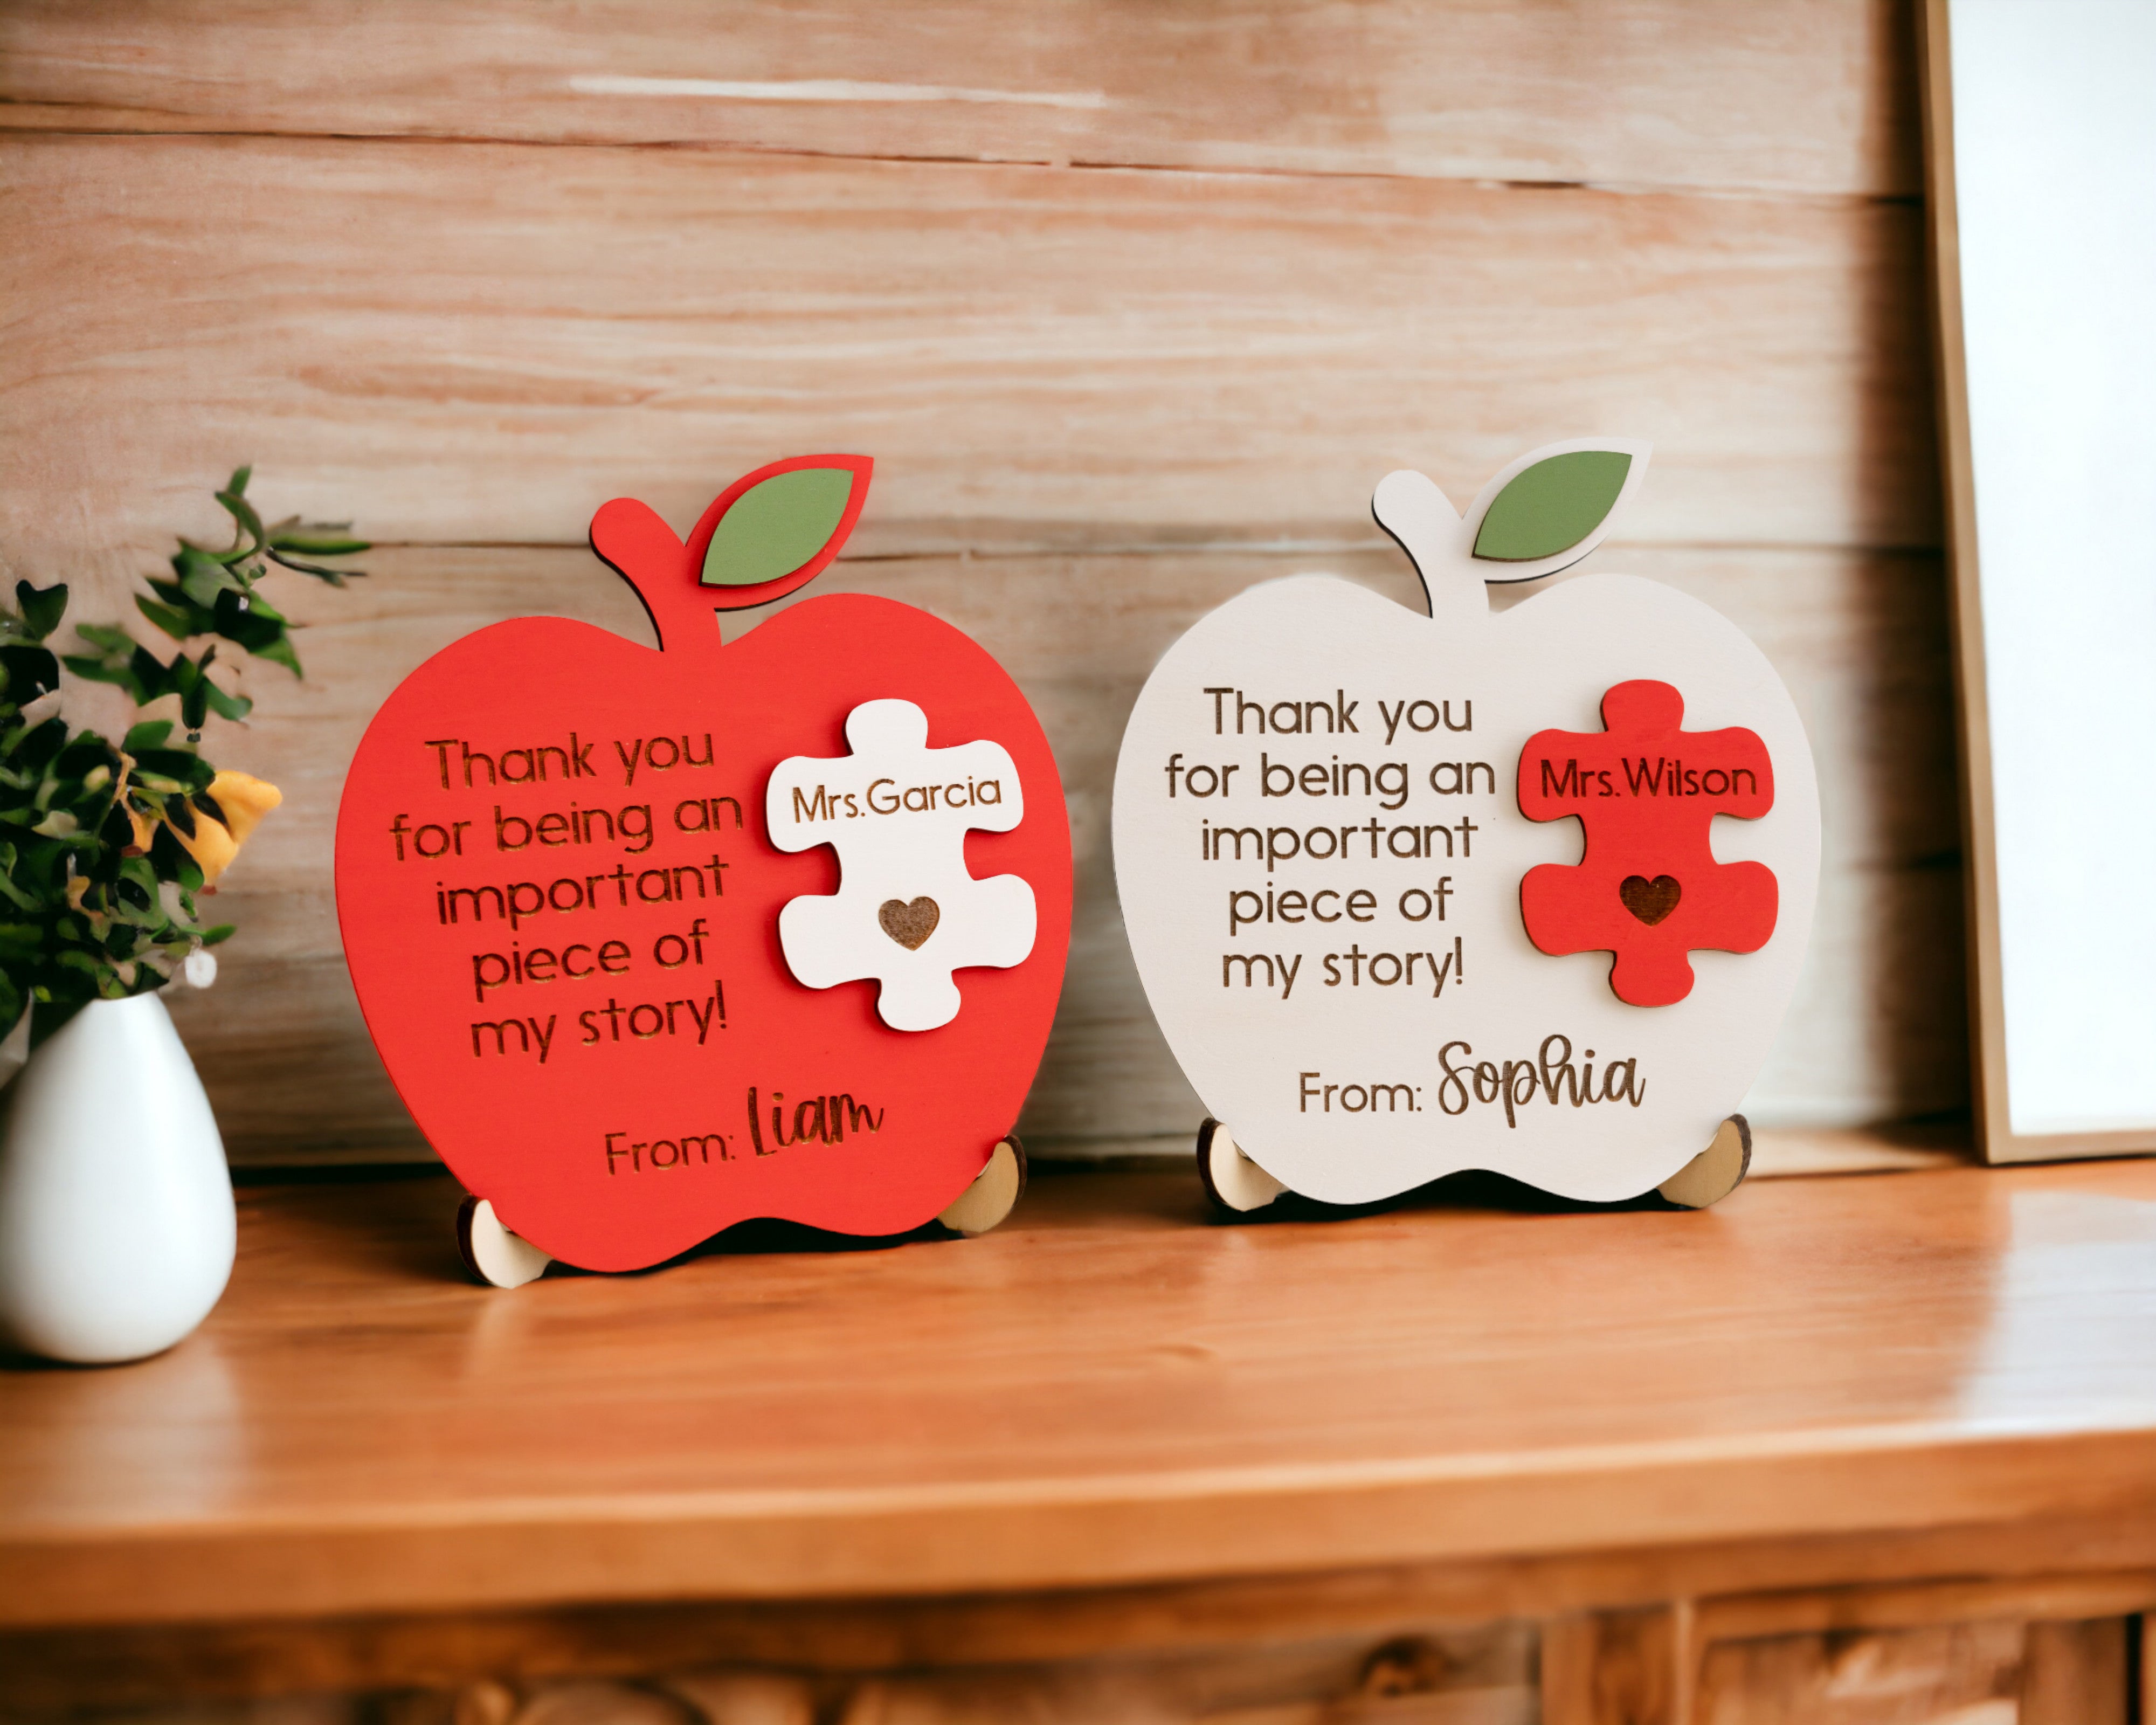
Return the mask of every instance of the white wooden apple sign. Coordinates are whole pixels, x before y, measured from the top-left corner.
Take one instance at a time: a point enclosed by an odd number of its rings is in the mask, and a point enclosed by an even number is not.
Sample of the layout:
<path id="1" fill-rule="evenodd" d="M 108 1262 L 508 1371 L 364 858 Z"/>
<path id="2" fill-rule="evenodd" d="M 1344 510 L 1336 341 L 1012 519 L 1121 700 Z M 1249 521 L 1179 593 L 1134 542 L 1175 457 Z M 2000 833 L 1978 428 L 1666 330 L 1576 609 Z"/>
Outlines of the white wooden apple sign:
<path id="1" fill-rule="evenodd" d="M 1416 563 L 1429 598 L 1426 619 L 1342 579 L 1307 575 L 1260 584 L 1205 616 L 1169 649 L 1139 695 L 1119 753 L 1113 810 L 1115 865 L 1127 928 L 1151 1007 L 1209 1115 L 1198 1147 L 1209 1189 L 1229 1209 L 1254 1209 L 1287 1190 L 1337 1204 L 1376 1201 L 1464 1168 L 1490 1169 L 1567 1198 L 1607 1202 L 1650 1192 L 1699 1208 L 1732 1190 L 1749 1163 L 1749 1129 L 1736 1110 L 1763 1063 L 1794 987 L 1810 936 L 1819 862 L 1819 799 L 1810 746 L 1790 696 L 1759 649 L 1717 611 L 1661 583 L 1620 575 L 1583 576 L 1493 613 L 1484 585 L 1548 576 L 1593 551 L 1647 465 L 1646 444 L 1604 438 L 1552 444 L 1518 459 L 1488 484 L 1463 518 L 1422 475 L 1395 471 L 1377 488 L 1373 513 Z"/>

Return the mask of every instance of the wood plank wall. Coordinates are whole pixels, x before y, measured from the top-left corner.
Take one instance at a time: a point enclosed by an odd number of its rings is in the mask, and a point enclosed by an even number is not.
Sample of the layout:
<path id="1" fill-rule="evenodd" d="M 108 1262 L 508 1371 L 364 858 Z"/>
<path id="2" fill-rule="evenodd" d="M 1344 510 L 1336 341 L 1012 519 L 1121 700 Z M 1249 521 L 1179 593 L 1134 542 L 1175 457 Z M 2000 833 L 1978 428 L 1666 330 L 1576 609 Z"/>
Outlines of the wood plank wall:
<path id="1" fill-rule="evenodd" d="M 1199 1112 L 1150 1021 L 1123 943 L 1106 850 L 1109 774 L 1127 708 L 1157 654 L 1201 612 L 1258 578 L 1323 567 L 1406 598 L 1409 578 L 1367 515 L 1373 480 L 1410 464 L 1464 500 L 1512 454 L 1559 436 L 1629 430 L 1657 444 L 1638 511 L 1591 565 L 1663 578 L 1722 608 L 1758 639 L 1794 687 L 1821 761 L 1828 857 L 1815 956 L 1753 1112 L 1799 1126 L 1902 1119 L 1962 1106 L 1967 1086 L 1947 644 L 1922 268 L 1912 21 L 1897 0 L 963 0 L 519 4 L 514 0 L 0 0 L 0 573 L 80 583 L 87 614 L 113 614 L 177 531 L 210 530 L 209 485 L 251 459 L 266 507 L 350 517 L 383 545 L 362 591 L 297 593 L 309 680 L 250 675 L 261 722 L 218 746 L 290 793 L 227 889 L 239 934 L 215 991 L 175 1002 L 240 1159 L 380 1154 L 411 1142 L 344 978 L 331 906 L 329 840 L 343 766 L 372 706 L 422 657 L 495 617 L 552 610 L 641 634 L 636 607 L 583 547 L 592 508 L 626 492 L 685 526 L 731 477 L 783 452 L 859 448 L 880 461 L 868 521 L 827 586 L 896 595 L 948 617 L 1004 659 L 1043 713 L 1070 793 L 1081 886 L 1069 988 L 1025 1129 L 1050 1148 L 1186 1135 Z"/>

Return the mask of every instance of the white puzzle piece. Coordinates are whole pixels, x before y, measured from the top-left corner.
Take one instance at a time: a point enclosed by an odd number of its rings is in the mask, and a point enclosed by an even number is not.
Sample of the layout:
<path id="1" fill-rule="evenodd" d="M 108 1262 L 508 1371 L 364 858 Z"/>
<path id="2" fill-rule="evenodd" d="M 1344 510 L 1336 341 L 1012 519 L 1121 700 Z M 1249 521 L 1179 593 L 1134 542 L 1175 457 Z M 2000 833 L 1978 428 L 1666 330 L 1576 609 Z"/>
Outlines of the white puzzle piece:
<path id="1" fill-rule="evenodd" d="M 814 989 L 866 978 L 880 982 L 878 1014 L 891 1029 L 922 1032 L 952 1022 L 963 1002 L 952 973 L 968 967 L 1013 968 L 1028 957 L 1035 942 L 1036 910 L 1033 888 L 1015 874 L 976 880 L 967 869 L 963 847 L 967 830 L 1011 831 L 1024 818 L 1023 793 L 1013 758 L 1001 745 L 986 738 L 948 749 L 929 749 L 926 713 L 910 701 L 883 699 L 856 706 L 844 721 L 850 756 L 831 758 L 793 756 L 775 768 L 767 789 L 766 823 L 773 845 L 786 852 L 829 843 L 840 857 L 841 884 L 836 895 L 795 896 L 780 910 L 780 947 L 795 978 Z"/>

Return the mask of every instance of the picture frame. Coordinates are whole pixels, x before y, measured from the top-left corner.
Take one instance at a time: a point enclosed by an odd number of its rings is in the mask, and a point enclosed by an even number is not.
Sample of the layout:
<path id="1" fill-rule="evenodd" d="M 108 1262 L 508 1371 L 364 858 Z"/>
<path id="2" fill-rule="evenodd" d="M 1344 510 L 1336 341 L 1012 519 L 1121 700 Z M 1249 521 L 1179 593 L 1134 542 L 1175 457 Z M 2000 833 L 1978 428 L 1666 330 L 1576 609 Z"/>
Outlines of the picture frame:
<path id="1" fill-rule="evenodd" d="M 1961 752 L 1975 1121 L 1978 1147 L 1993 1163 L 2156 1152 L 2156 895 L 2142 905 L 2135 887 L 2156 850 L 2156 813 L 2108 788 L 2156 721 L 2156 665 L 2136 674 L 2136 644 L 2155 636 L 2156 542 L 2133 536 L 2136 461 L 2156 473 L 2156 341 L 2133 328 L 2132 299 L 2156 281 L 2156 122 L 2132 80 L 2156 79 L 2156 16 L 2094 0 L 2020 8 L 1998 0 L 1926 0 L 1919 13 L 1929 235 Z"/>

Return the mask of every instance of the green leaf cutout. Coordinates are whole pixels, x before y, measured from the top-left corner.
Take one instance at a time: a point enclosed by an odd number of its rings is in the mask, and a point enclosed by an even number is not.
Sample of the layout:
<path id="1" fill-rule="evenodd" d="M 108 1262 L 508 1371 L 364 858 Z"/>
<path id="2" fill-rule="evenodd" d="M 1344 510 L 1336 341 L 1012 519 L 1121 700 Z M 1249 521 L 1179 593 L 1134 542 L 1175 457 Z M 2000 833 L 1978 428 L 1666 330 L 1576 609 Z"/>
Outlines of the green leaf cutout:
<path id="1" fill-rule="evenodd" d="M 1564 552 L 1589 537 L 1606 519 L 1624 485 L 1633 458 L 1624 452 L 1589 450 L 1558 454 L 1526 468 L 1507 485 L 1489 508 L 1477 533 L 1473 554 L 1476 558 L 1510 562 L 1537 561 Z"/>
<path id="2" fill-rule="evenodd" d="M 740 495 L 720 520 L 706 551 L 701 577 L 701 584 L 737 587 L 754 585 L 788 576 L 809 562 L 828 544 L 843 519 L 855 479 L 852 470 L 842 468 L 807 468 L 778 474 Z"/>

